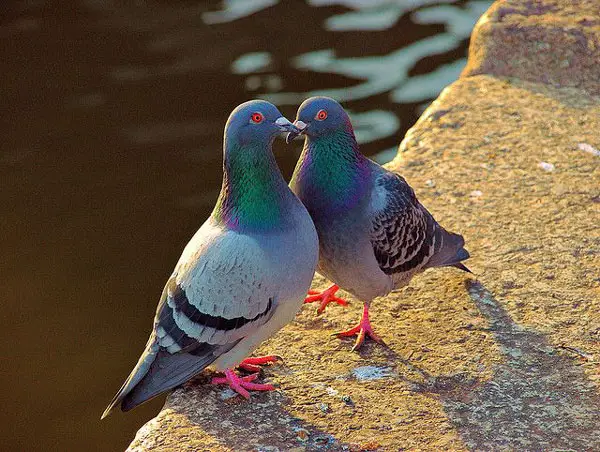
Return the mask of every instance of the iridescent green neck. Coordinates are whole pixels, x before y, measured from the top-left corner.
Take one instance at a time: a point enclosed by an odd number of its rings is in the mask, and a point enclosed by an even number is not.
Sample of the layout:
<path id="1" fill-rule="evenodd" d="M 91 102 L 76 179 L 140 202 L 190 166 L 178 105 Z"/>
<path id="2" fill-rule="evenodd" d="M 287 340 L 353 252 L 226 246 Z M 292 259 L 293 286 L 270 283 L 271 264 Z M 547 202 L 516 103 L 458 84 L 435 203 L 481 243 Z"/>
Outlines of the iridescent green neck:
<path id="1" fill-rule="evenodd" d="M 278 168 L 271 150 L 266 150 L 255 147 L 233 145 L 225 151 L 223 185 L 211 217 L 233 229 L 243 231 L 257 231 L 273 229 L 281 224 L 285 214 L 283 203 L 287 188 L 286 184 Z"/>
<path id="2" fill-rule="evenodd" d="M 325 136 L 314 138 L 307 137 L 291 183 L 292 188 L 313 214 L 320 210 L 334 210 L 338 208 L 348 208 L 353 206 L 362 198 L 368 177 L 368 165 L 367 160 L 360 152 L 355 139 L 351 131 L 343 129 Z"/>

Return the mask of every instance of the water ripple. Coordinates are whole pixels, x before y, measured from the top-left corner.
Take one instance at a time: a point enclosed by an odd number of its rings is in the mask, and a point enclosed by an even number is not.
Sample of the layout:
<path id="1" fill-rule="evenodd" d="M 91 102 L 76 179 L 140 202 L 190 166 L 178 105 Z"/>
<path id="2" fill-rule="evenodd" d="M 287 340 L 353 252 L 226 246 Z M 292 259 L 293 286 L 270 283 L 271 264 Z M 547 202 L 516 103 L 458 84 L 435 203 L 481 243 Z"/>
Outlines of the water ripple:
<path id="1" fill-rule="evenodd" d="M 335 15 L 327 19 L 325 23 L 325 29 L 333 31 L 370 31 L 385 30 L 394 26 L 400 17 L 407 13 L 425 5 L 432 4 L 437 4 L 445 2 L 453 2 L 453 0 L 403 0 L 395 2 L 358 2 L 353 6 L 359 9 L 358 11 Z"/>
<path id="2" fill-rule="evenodd" d="M 223 11 L 207 12 L 202 15 L 203 22 L 207 25 L 231 22 L 251 15 L 264 9 L 268 8 L 277 4 L 279 0 L 224 0 Z"/>
<path id="3" fill-rule="evenodd" d="M 391 92 L 391 98 L 394 102 L 403 103 L 410 103 L 421 102 L 436 97 L 440 91 L 440 87 L 446 86 L 457 79 L 466 64 L 466 58 L 462 58 L 451 63 L 440 66 L 434 71 L 424 74 L 411 77 L 400 87 Z"/>
<path id="4" fill-rule="evenodd" d="M 272 61 L 271 53 L 267 52 L 253 52 L 241 56 L 232 63 L 231 69 L 234 74 L 247 74 L 257 72 L 263 70 L 269 66 Z"/>
<path id="5" fill-rule="evenodd" d="M 463 39 L 468 38 L 475 24 L 479 18 L 489 7 L 491 3 L 489 0 L 472 0 L 465 5 L 465 9 L 457 7 L 453 5 L 439 5 L 415 11 L 411 17 L 414 23 L 425 25 L 432 24 L 445 24 L 447 32 Z"/>
<path id="6" fill-rule="evenodd" d="M 297 104 L 307 97 L 319 95 L 330 96 L 341 102 L 366 98 L 390 91 L 404 83 L 408 78 L 408 71 L 420 60 L 431 55 L 443 53 L 457 48 L 460 44 L 461 40 L 453 34 L 445 33 L 427 38 L 383 56 L 376 56 L 341 58 L 336 58 L 334 50 L 322 50 L 308 53 L 295 58 L 292 63 L 297 69 L 318 72 L 337 74 L 366 81 L 353 86 L 310 91 L 302 93 L 288 93 L 266 94 L 263 97 L 276 104 L 287 105 Z M 440 91 L 444 86 L 439 86 Z"/>

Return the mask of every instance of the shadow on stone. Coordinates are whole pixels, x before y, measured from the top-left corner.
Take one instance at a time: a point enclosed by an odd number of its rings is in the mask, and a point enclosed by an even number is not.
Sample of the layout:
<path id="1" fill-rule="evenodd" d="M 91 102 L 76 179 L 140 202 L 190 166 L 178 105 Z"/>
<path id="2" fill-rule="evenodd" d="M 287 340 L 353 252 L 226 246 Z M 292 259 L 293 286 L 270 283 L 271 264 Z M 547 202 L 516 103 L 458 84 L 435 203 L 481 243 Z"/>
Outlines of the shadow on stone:
<path id="1" fill-rule="evenodd" d="M 467 447 L 472 450 L 545 450 L 563 449 L 572 450 L 600 450 L 600 397 L 595 391 L 594 385 L 587 379 L 578 361 L 549 344 L 544 335 L 517 325 L 488 290 L 478 281 L 469 281 L 466 285 L 471 298 L 490 324 L 489 330 L 494 336 L 504 357 L 504 362 L 497 367 L 491 380 L 482 383 L 461 380 L 460 375 L 447 378 L 426 378 L 427 384 L 418 385 L 423 392 L 437 393 L 451 422 L 455 425 Z"/>
<path id="2" fill-rule="evenodd" d="M 279 391 L 254 393 L 249 401 L 237 396 L 229 389 L 216 388 L 209 385 L 207 377 L 203 376 L 171 394 L 165 409 L 173 409 L 177 416 L 182 416 L 186 428 L 200 429 L 205 435 L 194 432 L 193 437 L 204 436 L 207 441 L 205 450 L 212 450 L 213 442 L 222 447 L 237 451 L 246 450 L 265 451 L 292 450 L 297 447 L 305 451 L 335 451 L 348 450 L 348 445 L 342 443 L 330 434 L 321 430 L 303 419 L 294 416 L 285 409 L 291 404 L 286 396 Z"/>

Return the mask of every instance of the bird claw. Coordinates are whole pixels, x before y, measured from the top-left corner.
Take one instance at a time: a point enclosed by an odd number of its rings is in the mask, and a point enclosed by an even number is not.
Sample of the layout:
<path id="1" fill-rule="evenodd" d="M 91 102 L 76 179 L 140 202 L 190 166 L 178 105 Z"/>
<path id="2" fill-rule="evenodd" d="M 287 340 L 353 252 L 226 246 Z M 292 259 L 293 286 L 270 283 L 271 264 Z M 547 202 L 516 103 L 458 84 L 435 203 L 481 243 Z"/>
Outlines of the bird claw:
<path id="1" fill-rule="evenodd" d="M 258 373 L 251 374 L 240 378 L 232 369 L 228 369 L 224 372 L 226 377 L 216 377 L 211 380 L 211 384 L 217 385 L 222 384 L 228 384 L 230 388 L 246 399 L 250 399 L 250 393 L 247 391 L 270 391 L 275 389 L 275 387 L 269 384 L 262 384 L 254 383 L 252 382 L 258 378 Z"/>
<path id="2" fill-rule="evenodd" d="M 374 341 L 385 346 L 385 342 L 374 332 L 369 320 L 368 311 L 368 307 L 365 305 L 362 318 L 358 324 L 349 330 L 339 332 L 333 334 L 340 338 L 357 335 L 356 342 L 352 348 L 352 352 L 358 350 L 364 342 L 366 337 L 370 337 Z"/>
<path id="3" fill-rule="evenodd" d="M 269 356 L 254 357 L 246 358 L 237 366 L 241 369 L 252 372 L 260 372 L 261 370 L 260 365 L 269 365 L 278 361 L 283 361 L 282 357 L 275 355 L 267 355 Z"/>
<path id="4" fill-rule="evenodd" d="M 309 290 L 308 293 L 309 296 L 305 298 L 304 302 L 305 304 L 320 301 L 319 306 L 317 309 L 317 316 L 323 313 L 329 303 L 334 302 L 338 304 L 343 306 L 347 306 L 349 304 L 346 300 L 334 295 L 339 290 L 339 286 L 334 284 L 327 289 L 321 292 L 313 290 Z"/>

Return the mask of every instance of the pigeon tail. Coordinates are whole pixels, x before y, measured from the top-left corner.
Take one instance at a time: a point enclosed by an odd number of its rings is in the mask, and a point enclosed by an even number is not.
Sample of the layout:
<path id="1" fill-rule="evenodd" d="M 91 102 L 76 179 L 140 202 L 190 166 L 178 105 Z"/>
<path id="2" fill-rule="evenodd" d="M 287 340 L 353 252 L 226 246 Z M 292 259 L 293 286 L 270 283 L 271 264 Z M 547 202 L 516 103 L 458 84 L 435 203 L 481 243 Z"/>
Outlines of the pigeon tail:
<path id="1" fill-rule="evenodd" d="M 199 343 L 185 352 L 184 351 L 172 354 L 159 346 L 153 333 L 138 363 L 122 387 L 102 415 L 101 420 L 109 415 L 115 407 L 119 405 L 122 411 L 128 411 L 157 396 L 186 382 L 210 365 L 221 355 L 227 352 L 237 344 L 239 340 L 227 345 L 213 345 L 205 343 Z"/>
<path id="2" fill-rule="evenodd" d="M 452 266 L 461 270 L 472 274 L 473 272 L 460 261 L 467 260 L 470 256 L 469 252 L 464 248 L 460 248 L 455 257 L 455 260 L 458 261 L 450 266 Z"/>
<path id="3" fill-rule="evenodd" d="M 461 270 L 467 272 L 471 274 L 473 274 L 473 272 L 467 267 L 463 264 L 462 263 L 458 263 L 453 265 L 452 266 Z"/>
<path id="4" fill-rule="evenodd" d="M 464 239 L 462 235 L 449 232 L 444 229 L 440 226 L 438 226 L 442 240 L 442 247 L 430 260 L 428 267 L 441 267 L 452 266 L 467 272 L 472 273 L 462 262 L 470 257 L 469 252 L 464 247 Z"/>
<path id="5" fill-rule="evenodd" d="M 133 370 L 125 382 L 106 408 L 101 417 L 102 420 L 111 413 L 114 407 L 120 404 L 123 400 L 145 376 L 148 372 L 153 362 L 155 361 L 159 348 L 155 335 L 153 333 L 150 337 L 145 349 Z"/>
<path id="6" fill-rule="evenodd" d="M 121 409 L 126 412 L 155 397 L 188 381 L 216 360 L 220 354 L 215 350 L 223 347 L 206 344 L 202 344 L 200 355 L 179 352 L 171 355 L 167 350 L 160 350 L 144 375 L 121 399 Z"/>

